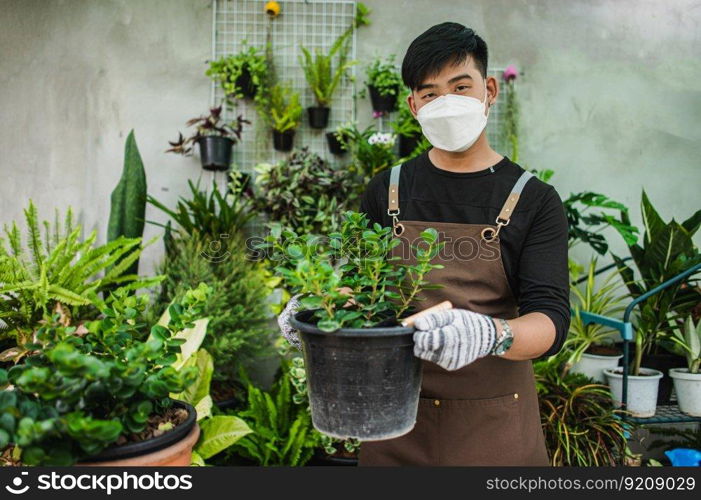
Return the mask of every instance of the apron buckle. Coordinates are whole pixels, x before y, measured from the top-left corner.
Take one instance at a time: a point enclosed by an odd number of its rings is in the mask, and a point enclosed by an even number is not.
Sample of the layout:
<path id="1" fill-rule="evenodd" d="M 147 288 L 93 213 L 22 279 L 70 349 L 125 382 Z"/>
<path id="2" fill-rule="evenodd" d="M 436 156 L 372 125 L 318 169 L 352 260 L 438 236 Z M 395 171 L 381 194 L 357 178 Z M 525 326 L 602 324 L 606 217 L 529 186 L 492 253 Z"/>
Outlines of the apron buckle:
<path id="1" fill-rule="evenodd" d="M 491 227 L 487 227 L 482 230 L 481 235 L 483 239 L 488 242 L 491 242 L 496 240 L 502 227 L 506 226 L 510 223 L 510 219 L 505 219 L 505 222 L 501 220 L 497 216 L 496 222 L 497 226 L 496 229 Z"/>
<path id="2" fill-rule="evenodd" d="M 388 215 L 392 216 L 393 234 L 398 237 L 404 232 L 404 227 L 399 221 L 397 216 L 401 212 L 398 208 L 394 210 L 392 209 L 388 209 L 387 212 Z"/>

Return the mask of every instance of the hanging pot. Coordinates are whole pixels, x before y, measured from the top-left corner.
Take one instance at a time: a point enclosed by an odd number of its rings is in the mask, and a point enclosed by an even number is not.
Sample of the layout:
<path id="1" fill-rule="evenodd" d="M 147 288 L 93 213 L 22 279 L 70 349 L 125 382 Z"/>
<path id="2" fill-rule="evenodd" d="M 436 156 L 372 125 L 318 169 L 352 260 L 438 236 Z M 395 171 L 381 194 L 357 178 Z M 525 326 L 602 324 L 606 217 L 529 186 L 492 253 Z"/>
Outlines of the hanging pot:
<path id="1" fill-rule="evenodd" d="M 198 139 L 202 167 L 206 170 L 223 171 L 229 169 L 231 163 L 232 149 L 234 142 L 229 138 L 218 136 L 203 136 Z"/>
<path id="2" fill-rule="evenodd" d="M 319 106 L 317 107 L 311 107 L 307 108 L 310 126 L 316 129 L 322 129 L 327 127 L 330 113 L 330 107 Z"/>
<path id="3" fill-rule="evenodd" d="M 400 88 L 396 87 L 394 94 L 382 95 L 376 87 L 372 85 L 368 85 L 373 110 L 376 112 L 391 112 L 397 110 L 397 101 L 399 89 Z"/>
<path id="4" fill-rule="evenodd" d="M 173 405 L 187 410 L 188 414 L 186 420 L 164 434 L 144 441 L 118 446 L 109 447 L 97 455 L 77 464 L 79 466 L 109 466 L 113 467 L 134 466 L 190 466 L 192 450 L 200 435 L 200 429 L 196 422 L 197 413 L 193 406 L 181 401 L 175 401 Z"/>
<path id="5" fill-rule="evenodd" d="M 405 136 L 400 134 L 399 137 L 399 156 L 403 158 L 408 156 L 415 150 L 418 145 L 422 135 L 417 134 L 409 136 Z"/>
<path id="6" fill-rule="evenodd" d="M 330 152 L 335 155 L 342 155 L 347 152 L 342 143 L 338 139 L 335 132 L 327 132 L 326 135 L 327 141 L 329 148 Z"/>
<path id="7" fill-rule="evenodd" d="M 274 149 L 281 152 L 290 152 L 293 146 L 293 141 L 295 133 L 295 129 L 291 129 L 284 132 L 280 132 L 276 130 L 273 130 L 273 141 Z"/>
<path id="8" fill-rule="evenodd" d="M 254 84 L 248 67 L 244 67 L 240 75 L 236 80 L 235 85 L 241 92 L 245 98 L 251 98 L 255 97 L 256 93 L 256 88 Z"/>
<path id="9" fill-rule="evenodd" d="M 314 311 L 298 312 L 290 321 L 293 327 L 301 332 L 313 426 L 323 433 L 340 439 L 353 438 L 361 440 L 381 440 L 394 438 L 408 433 L 415 426 L 421 381 L 421 362 L 414 356 L 413 327 L 398 326 L 395 320 L 388 321 L 389 325 L 358 329 L 343 328 L 331 333 L 320 330 L 311 322 Z"/>

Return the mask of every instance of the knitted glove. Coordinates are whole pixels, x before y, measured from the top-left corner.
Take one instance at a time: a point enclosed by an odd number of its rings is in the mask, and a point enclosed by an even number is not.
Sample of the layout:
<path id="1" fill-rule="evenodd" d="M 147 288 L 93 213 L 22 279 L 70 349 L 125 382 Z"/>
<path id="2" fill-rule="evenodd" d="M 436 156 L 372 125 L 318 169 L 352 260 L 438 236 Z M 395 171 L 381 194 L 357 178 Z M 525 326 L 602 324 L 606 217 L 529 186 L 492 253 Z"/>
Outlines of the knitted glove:
<path id="1" fill-rule="evenodd" d="M 281 330 L 282 334 L 290 344 L 300 350 L 302 350 L 301 342 L 300 342 L 297 330 L 292 327 L 289 323 L 290 316 L 298 312 L 300 305 L 299 299 L 302 294 L 297 294 L 290 299 L 284 309 L 277 318 L 278 324 Z"/>
<path id="2" fill-rule="evenodd" d="M 496 343 L 496 327 L 492 318 L 485 315 L 462 309 L 451 309 L 428 314 L 417 319 L 414 324 L 416 330 L 413 337 L 415 342 L 414 353 L 416 357 L 436 363 L 447 370 L 457 370 L 490 353 Z"/>

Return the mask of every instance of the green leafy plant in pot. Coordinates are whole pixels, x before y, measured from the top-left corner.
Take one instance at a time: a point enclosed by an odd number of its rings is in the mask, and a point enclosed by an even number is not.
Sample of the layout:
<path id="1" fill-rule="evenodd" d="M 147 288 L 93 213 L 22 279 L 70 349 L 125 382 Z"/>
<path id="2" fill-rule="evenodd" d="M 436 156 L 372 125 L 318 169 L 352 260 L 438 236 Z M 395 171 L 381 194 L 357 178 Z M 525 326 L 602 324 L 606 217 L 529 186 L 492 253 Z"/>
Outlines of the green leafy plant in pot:
<path id="1" fill-rule="evenodd" d="M 186 138 L 180 133 L 177 141 L 168 141 L 171 147 L 165 151 L 186 156 L 191 154 L 195 143 L 199 144 L 202 167 L 206 170 L 228 170 L 231 163 L 232 146 L 240 139 L 244 124 L 251 124 L 240 115 L 232 124 L 223 123 L 222 112 L 222 105 L 210 109 L 209 115 L 197 117 L 186 122 L 186 126 L 195 128 L 195 132 Z"/>
<path id="2" fill-rule="evenodd" d="M 671 384 L 664 388 L 665 378 L 660 385 L 663 372 L 668 368 L 658 364 L 665 353 L 660 353 L 660 341 L 670 336 L 669 312 L 685 318 L 701 300 L 701 293 L 698 287 L 692 285 L 694 276 L 659 291 L 642 302 L 634 319 L 635 341 L 635 353 L 630 369 L 631 375 L 629 392 L 631 399 L 628 409 L 640 416 L 654 415 L 655 402 L 665 403 L 671 390 Z M 634 243 L 628 247 L 640 277 L 636 280 L 634 269 L 617 256 L 613 257 L 631 296 L 637 298 L 672 278 L 701 262 L 701 255 L 691 239 L 701 224 L 701 209 L 681 224 L 673 219 L 669 222 L 663 221 L 643 190 L 641 205 L 642 218 L 645 228 L 642 244 Z M 619 393 L 622 376 L 621 370 L 606 370 L 605 373 L 615 395 Z M 621 212 L 621 222 L 625 225 L 630 223 L 627 212 Z M 646 363 L 657 362 L 655 367 L 642 367 L 644 356 L 648 357 Z M 639 411 L 630 405 L 639 400 L 641 406 Z M 645 394 L 645 400 L 639 399 L 637 394 Z"/>
<path id="3" fill-rule="evenodd" d="M 146 325 L 140 319 L 148 303 L 148 295 L 131 295 L 127 289 L 117 289 L 100 307 L 102 315 L 98 320 L 68 326 L 58 314 L 47 320 L 26 348 L 32 351 L 23 362 L 6 371 L 0 369 L 0 449 L 11 443 L 21 448 L 21 462 L 27 465 L 69 465 L 79 461 L 117 465 L 189 465 L 191 450 L 199 435 L 194 407 L 173 401 L 168 395 L 184 391 L 196 378 L 196 367 L 177 371 L 174 366 L 185 340 L 177 337 L 178 332 L 194 327 L 200 316 L 201 309 L 211 290 L 202 284 L 169 308 L 170 318 L 167 324 Z"/>
<path id="4" fill-rule="evenodd" d="M 370 95 L 373 111 L 376 113 L 387 113 L 397 110 L 397 105 L 398 97 L 403 84 L 401 77 L 394 63 L 394 55 L 390 55 L 384 60 L 381 58 L 376 58 L 366 69 L 367 78 L 366 82 Z"/>
<path id="5" fill-rule="evenodd" d="M 227 98 L 253 98 L 265 87 L 268 71 L 268 65 L 265 55 L 256 48 L 248 46 L 244 39 L 242 49 L 239 53 L 221 58 L 210 62 L 206 75 L 220 84 Z"/>
<path id="6" fill-rule="evenodd" d="M 693 318 L 690 314 L 683 322 L 681 327 L 676 320 L 671 336 L 672 346 L 668 347 L 676 353 L 685 356 L 687 360 L 687 368 L 673 368 L 669 370 L 669 374 L 673 381 L 680 409 L 684 413 L 692 416 L 701 417 L 701 320 L 695 323 Z"/>
<path id="7" fill-rule="evenodd" d="M 413 247 L 417 262 L 413 265 L 400 263 L 401 258 L 390 251 L 401 242 L 393 236 L 391 230 L 375 223 L 371 227 L 365 213 L 346 212 L 339 231 L 325 237 L 306 234 L 299 237 L 293 230 L 273 231 L 266 238 L 271 260 L 278 264 L 276 270 L 290 289 L 302 295 L 301 310 L 291 320 L 292 326 L 301 332 L 313 424 L 318 430 L 333 437 L 366 440 L 388 439 L 410 432 L 415 422 L 421 378 L 420 362 L 413 354 L 413 327 L 402 326 L 400 321 L 415 303 L 421 290 L 437 287 L 427 280 L 430 271 L 441 266 L 431 263 L 442 247 L 435 229 L 428 229 L 421 233 L 421 241 Z M 345 289 L 349 289 L 354 297 L 350 304 Z"/>
<path id="8" fill-rule="evenodd" d="M 273 131 L 273 144 L 276 151 L 287 152 L 292 149 L 294 136 L 296 128 L 300 125 L 302 112 L 299 93 L 293 91 L 288 84 L 284 84 L 278 83 L 271 87 L 269 98 L 269 114 L 266 118 Z"/>
<path id="9" fill-rule="evenodd" d="M 606 382 L 603 370 L 609 368 L 616 368 L 622 355 L 619 349 L 615 348 L 613 335 L 616 331 L 599 324 L 585 324 L 581 317 L 581 312 L 588 312 L 610 317 L 618 315 L 624 310 L 623 301 L 626 295 L 617 292 L 622 285 L 616 281 L 619 273 L 615 270 L 603 279 L 602 283 L 597 286 L 595 273 L 598 259 L 592 258 L 589 264 L 584 285 L 580 287 L 576 283 L 578 276 L 572 280 L 571 291 L 571 297 L 572 318 L 567 339 L 563 349 L 570 354 L 564 366 L 574 373 L 581 373 L 600 383 Z"/>

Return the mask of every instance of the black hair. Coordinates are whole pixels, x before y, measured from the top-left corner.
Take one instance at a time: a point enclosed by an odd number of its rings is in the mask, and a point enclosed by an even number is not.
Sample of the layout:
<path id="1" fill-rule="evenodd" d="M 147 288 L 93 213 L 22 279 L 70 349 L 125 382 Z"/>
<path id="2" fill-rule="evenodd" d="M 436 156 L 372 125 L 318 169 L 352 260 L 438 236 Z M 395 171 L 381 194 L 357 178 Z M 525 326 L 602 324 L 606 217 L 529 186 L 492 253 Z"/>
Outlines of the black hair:
<path id="1" fill-rule="evenodd" d="M 485 79 L 487 75 L 488 51 L 485 41 L 470 28 L 456 22 L 444 22 L 430 28 L 416 38 L 409 46 L 402 63 L 402 78 L 405 84 L 412 90 L 416 89 L 427 77 L 437 74 L 447 63 L 460 64 L 464 62 L 468 56 L 472 56 L 476 66 Z"/>

